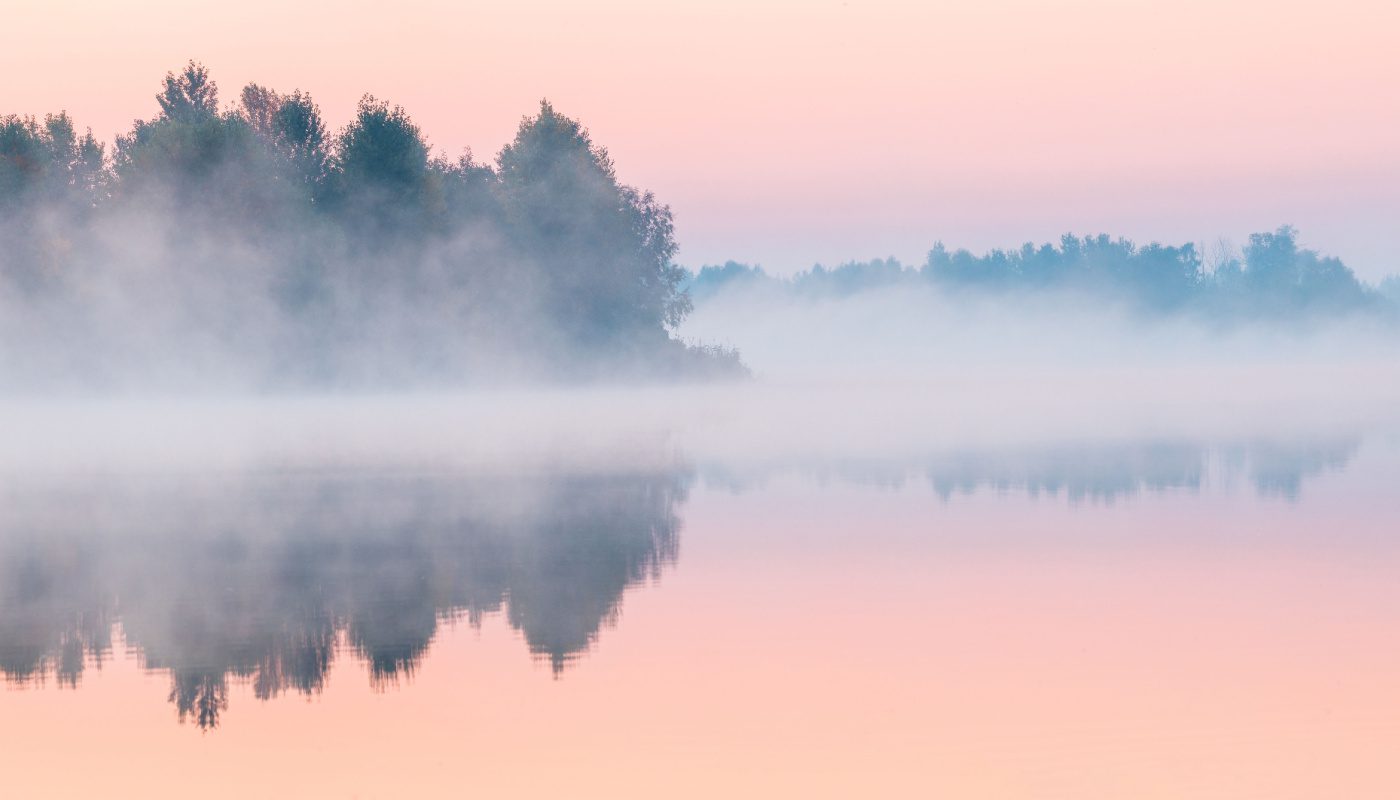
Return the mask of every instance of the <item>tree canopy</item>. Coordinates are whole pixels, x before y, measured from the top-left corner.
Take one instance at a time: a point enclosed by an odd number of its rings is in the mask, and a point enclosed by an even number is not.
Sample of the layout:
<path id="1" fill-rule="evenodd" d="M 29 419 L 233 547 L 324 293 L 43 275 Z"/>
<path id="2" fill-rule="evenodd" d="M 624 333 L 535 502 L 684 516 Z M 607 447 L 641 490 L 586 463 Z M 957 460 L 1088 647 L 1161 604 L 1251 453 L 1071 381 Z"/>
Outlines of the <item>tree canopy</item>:
<path id="1" fill-rule="evenodd" d="M 581 124 L 543 101 L 491 164 L 439 155 L 405 109 L 366 94 L 345 128 L 330 132 L 310 95 L 249 84 L 225 107 L 218 86 L 203 66 L 193 62 L 166 75 L 155 97 L 155 113 L 118 137 L 110 156 L 90 133 L 79 137 L 68 116 L 0 119 L 0 331 L 56 346 L 86 332 L 106 355 L 74 371 L 99 383 L 131 363 L 233 361 L 262 382 L 311 380 L 460 382 L 508 377 L 581 378 L 614 374 L 742 373 L 734 353 L 685 346 L 672 335 L 688 310 L 670 210 L 650 193 L 621 183 L 610 157 Z M 26 358 L 0 352 L 0 361 L 15 367 Z"/>

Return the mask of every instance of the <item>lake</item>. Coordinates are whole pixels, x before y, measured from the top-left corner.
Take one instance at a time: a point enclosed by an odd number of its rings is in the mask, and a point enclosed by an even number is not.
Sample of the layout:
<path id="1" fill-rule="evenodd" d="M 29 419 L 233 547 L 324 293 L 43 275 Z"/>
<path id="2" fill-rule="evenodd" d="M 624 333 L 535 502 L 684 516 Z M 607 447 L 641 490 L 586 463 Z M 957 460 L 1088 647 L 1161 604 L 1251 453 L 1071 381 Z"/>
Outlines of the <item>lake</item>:
<path id="1" fill-rule="evenodd" d="M 845 454 L 796 449 L 739 459 L 731 448 L 635 436 L 607 458 L 544 456 L 507 462 L 221 461 L 208 470 L 86 461 L 82 469 L 9 470 L 0 507 L 0 768 L 5 796 L 91 795 L 139 787 L 145 796 L 713 796 L 1204 797 L 1400 796 L 1393 756 L 1400 747 L 1400 491 L 1400 439 L 1385 429 L 1293 435 L 1090 437 Z"/>

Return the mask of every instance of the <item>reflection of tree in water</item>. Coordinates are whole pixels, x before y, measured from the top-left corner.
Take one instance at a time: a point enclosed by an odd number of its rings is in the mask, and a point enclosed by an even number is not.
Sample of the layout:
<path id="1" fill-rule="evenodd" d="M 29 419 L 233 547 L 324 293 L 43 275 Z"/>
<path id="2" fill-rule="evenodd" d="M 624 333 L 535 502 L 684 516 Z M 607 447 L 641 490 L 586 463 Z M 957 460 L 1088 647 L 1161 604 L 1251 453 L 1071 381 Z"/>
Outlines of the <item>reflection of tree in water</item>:
<path id="1" fill-rule="evenodd" d="M 1205 477 L 1208 451 L 1197 444 L 1175 442 L 1156 442 L 1147 444 L 1077 448 L 1061 447 L 1029 452 L 993 454 L 957 454 L 934 462 L 927 467 L 928 478 L 937 493 L 946 499 L 957 493 L 967 494 L 984 487 L 1000 491 L 1023 490 L 1032 496 L 1065 494 L 1072 501 L 1092 500 L 1105 501 L 1138 493 L 1143 490 L 1200 489 Z"/>
<path id="2" fill-rule="evenodd" d="M 949 452 L 916 461 L 864 463 L 845 461 L 829 470 L 841 478 L 875 486 L 900 486 L 913 474 L 923 474 L 936 493 L 944 499 L 985 489 L 1001 492 L 1021 491 L 1033 497 L 1044 494 L 1063 495 L 1071 501 L 1107 502 L 1145 492 L 1174 490 L 1199 491 L 1214 477 L 1228 481 L 1241 474 L 1261 495 L 1297 499 L 1305 479 L 1342 467 L 1353 457 L 1360 443 L 1355 439 L 1293 443 L 1261 441 L 1215 448 L 1195 442 L 1181 441 L 1053 447 L 1027 450 Z"/>
<path id="3" fill-rule="evenodd" d="M 1253 484 L 1261 495 L 1282 497 L 1292 500 L 1299 498 L 1304 478 L 1343 468 L 1358 450 L 1355 441 L 1336 443 L 1260 443 L 1236 452 L 1233 457 L 1244 461 Z"/>
<path id="4" fill-rule="evenodd" d="M 829 482 L 854 484 L 898 491 L 913 483 L 924 483 L 945 500 L 986 490 L 998 493 L 1022 492 L 1032 497 L 1062 495 L 1072 502 L 1108 502 L 1146 492 L 1177 490 L 1196 492 L 1216 483 L 1229 485 L 1242 476 L 1262 496 L 1298 499 L 1305 479 L 1344 467 L 1356 453 L 1360 439 L 1354 437 L 1286 443 L 1264 440 L 1218 446 L 1190 440 L 1073 444 L 1028 448 L 957 449 L 892 458 L 805 459 L 765 462 L 755 468 L 737 469 L 723 463 L 705 464 L 699 471 L 707 486 L 740 493 L 762 485 L 770 475 L 798 471 L 823 485 Z"/>
<path id="5" fill-rule="evenodd" d="M 6 540 L 0 559 L 0 671 L 14 678 L 52 674 L 61 685 L 75 686 L 87 662 L 99 664 L 111 650 L 110 597 L 104 591 L 98 562 L 93 553 L 67 540 L 49 541 L 42 535 L 29 534 Z"/>
<path id="6" fill-rule="evenodd" d="M 366 663 L 375 686 L 389 685 L 416 669 L 443 619 L 460 615 L 473 625 L 498 612 L 522 635 L 531 654 L 560 674 L 616 617 L 624 589 L 656 575 L 677 556 L 677 506 L 685 500 L 687 477 L 677 472 L 512 478 L 282 477 L 247 481 L 232 488 L 52 493 L 5 497 L 6 517 L 0 521 L 0 670 L 14 680 L 54 679 L 75 686 L 85 668 L 110 654 L 114 620 L 146 667 L 172 676 L 171 698 L 181 717 L 210 728 L 227 705 L 230 680 L 247 681 L 263 700 L 287 691 L 319 693 L 339 649 L 349 649 Z M 911 462 L 842 462 L 818 474 L 894 487 L 911 474 L 924 474 L 942 496 L 988 488 L 1065 494 L 1072 499 L 1110 500 L 1148 490 L 1201 489 L 1218 466 L 1227 478 L 1241 474 L 1263 495 L 1296 498 L 1304 478 L 1344 465 L 1358 448 L 1355 440 L 1289 445 L 1262 443 L 1214 448 L 1188 443 L 1137 444 L 993 453 L 954 453 Z"/>
<path id="7" fill-rule="evenodd" d="M 17 530 L 7 522 L 0 545 L 0 668 L 13 680 L 36 680 L 48 675 L 75 686 L 87 661 L 99 661 L 111 648 L 112 621 L 119 618 L 127 641 L 148 669 L 166 671 L 172 678 L 171 698 L 181 717 L 212 728 L 227 704 L 229 679 L 249 680 L 257 697 L 270 698 L 289 690 L 309 694 L 320 691 L 341 641 L 367 663 L 375 685 L 387 685 L 416 669 L 442 620 L 462 613 L 472 625 L 494 612 L 503 612 L 535 657 L 548 661 L 556 675 L 589 647 L 604 626 L 615 620 L 622 594 L 628 586 L 653 577 L 676 558 L 679 523 L 675 508 L 685 497 L 685 476 L 672 473 L 473 480 L 309 478 L 255 481 L 236 490 L 69 498 L 69 508 L 104 508 L 100 531 L 57 518 L 41 500 L 40 530 Z"/>

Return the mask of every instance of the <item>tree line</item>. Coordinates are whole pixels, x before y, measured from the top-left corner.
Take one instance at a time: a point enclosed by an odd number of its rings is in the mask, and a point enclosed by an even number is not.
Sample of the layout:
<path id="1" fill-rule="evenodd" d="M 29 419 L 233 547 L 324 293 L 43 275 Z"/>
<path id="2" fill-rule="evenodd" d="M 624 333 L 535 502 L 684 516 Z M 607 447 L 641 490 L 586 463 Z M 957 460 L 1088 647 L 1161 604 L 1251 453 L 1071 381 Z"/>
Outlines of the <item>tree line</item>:
<path id="1" fill-rule="evenodd" d="M 651 194 L 619 182 L 611 157 L 580 124 L 544 102 L 489 165 L 467 153 L 454 160 L 433 153 L 422 131 L 402 108 L 366 95 L 346 128 L 332 133 L 310 95 L 248 84 L 228 108 L 205 67 L 193 62 L 164 78 L 154 118 L 139 120 L 108 149 L 89 132 L 80 135 L 68 114 L 0 118 L 0 328 L 10 374 L 43 364 L 98 381 L 136 363 L 176 365 L 218 362 L 266 380 L 343 382 L 440 378 L 734 373 L 743 371 L 735 352 L 682 344 L 672 334 L 692 306 L 681 285 L 671 211 Z M 45 355 L 27 360 L 16 345 Z"/>
<path id="2" fill-rule="evenodd" d="M 1026 244 L 1018 249 L 995 249 L 980 255 L 936 243 L 920 266 L 905 265 L 893 258 L 846 263 L 832 269 L 817 265 L 788 279 L 773 278 L 759 267 L 735 262 L 705 267 L 688 277 L 684 284 L 697 303 L 707 300 L 725 287 L 769 287 L 809 296 L 843 296 L 878 287 L 928 285 L 944 290 L 989 293 L 1021 293 L 1074 292 L 1126 302 L 1140 311 L 1191 314 L 1223 322 L 1267 319 L 1288 322 L 1350 314 L 1400 318 L 1400 286 L 1393 277 L 1376 288 L 1363 284 L 1343 262 L 1299 245 L 1296 229 L 1285 225 L 1273 231 L 1252 234 L 1242 251 L 1224 246 L 1208 266 L 1196 244 L 1139 246 L 1124 237 L 1064 235 L 1057 244 Z"/>
<path id="3" fill-rule="evenodd" d="M 1243 250 L 1223 250 L 1208 262 L 1194 244 L 1140 246 L 1120 237 L 1066 235 L 1056 242 L 977 254 L 936 244 L 918 267 L 887 258 L 812 269 L 782 282 L 753 267 L 732 262 L 692 274 L 677 265 L 672 212 L 652 194 L 621 183 L 611 158 L 580 123 L 543 102 L 490 163 L 435 154 L 421 129 L 402 108 L 365 95 L 347 126 L 332 132 L 310 95 L 249 84 L 226 106 L 206 68 L 193 62 L 163 78 L 151 118 L 138 120 L 108 148 L 66 115 L 0 118 L 0 388 L 58 383 L 102 387 L 159 382 L 358 386 L 609 377 L 742 375 L 745 370 L 734 350 L 683 343 L 676 333 L 692 306 L 728 286 L 765 284 L 806 295 L 842 295 L 886 285 L 933 286 L 949 291 L 1093 294 L 1123 301 L 1148 312 L 1195 314 L 1217 320 L 1294 320 L 1360 313 L 1400 318 L 1400 283 L 1365 286 L 1341 261 L 1301 246 L 1291 226 L 1252 235 Z"/>

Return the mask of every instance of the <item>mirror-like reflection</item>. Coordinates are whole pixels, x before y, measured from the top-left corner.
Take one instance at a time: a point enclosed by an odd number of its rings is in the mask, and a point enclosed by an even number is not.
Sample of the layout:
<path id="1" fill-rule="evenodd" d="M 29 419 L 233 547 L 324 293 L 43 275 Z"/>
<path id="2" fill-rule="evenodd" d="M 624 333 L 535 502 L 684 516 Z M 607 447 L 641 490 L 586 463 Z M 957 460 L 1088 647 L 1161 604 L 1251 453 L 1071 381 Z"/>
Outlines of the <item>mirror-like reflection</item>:
<path id="1" fill-rule="evenodd" d="M 13 680 L 36 680 L 51 674 L 59 683 L 76 687 L 88 662 L 99 662 L 111 652 L 114 620 L 148 669 L 168 671 L 179 717 L 213 728 L 226 704 L 230 676 L 251 681 L 257 697 L 270 698 L 286 691 L 320 692 L 340 642 L 368 664 L 372 680 L 382 685 L 413 672 L 443 619 L 460 615 L 477 625 L 484 615 L 501 611 L 535 655 L 559 673 L 615 618 L 624 589 L 658 574 L 676 558 L 679 526 L 676 508 L 687 492 L 685 472 L 616 474 L 477 479 L 429 477 L 263 476 L 221 486 L 51 492 L 9 498 L 11 510 L 0 550 L 0 668 Z"/>
<path id="2" fill-rule="evenodd" d="M 1294 442 L 1263 440 L 1229 443 L 1216 446 L 1181 440 L 1065 445 L 1030 448 L 959 450 L 906 459 L 835 459 L 818 463 L 768 464 L 758 469 L 737 470 L 709 464 L 701 472 L 708 481 L 738 490 L 751 489 L 783 469 L 808 473 L 821 480 L 837 480 L 896 489 L 923 481 L 945 500 L 986 490 L 1064 497 L 1071 502 L 1109 502 L 1147 492 L 1178 490 L 1198 492 L 1213 484 L 1226 486 L 1244 480 L 1261 496 L 1297 500 L 1307 479 L 1345 466 L 1358 450 L 1360 436 Z"/>
<path id="3" fill-rule="evenodd" d="M 1344 466 L 1357 450 L 1359 438 L 1336 441 L 1292 443 L 1267 442 L 1237 443 L 1215 449 L 1174 442 L 1155 442 L 1132 448 L 1102 446 L 1088 449 L 1054 448 L 1018 458 L 999 457 L 986 458 L 973 453 L 938 462 L 928 467 L 928 478 L 941 497 L 970 493 L 980 486 L 993 486 L 1003 491 L 1021 489 L 1033 495 L 1063 493 L 1072 501 L 1092 500 L 1107 501 L 1145 491 L 1180 489 L 1200 491 L 1213 474 L 1226 481 L 1241 475 L 1262 495 L 1298 499 L 1304 479 Z"/>
<path id="4" fill-rule="evenodd" d="M 625 590 L 658 576 L 677 559 L 682 509 L 694 472 L 685 466 L 657 470 L 585 470 L 522 475 L 284 472 L 211 476 L 199 482 L 107 477 L 8 486 L 0 519 L 0 668 L 12 683 L 78 687 L 85 672 L 111 657 L 117 635 L 147 669 L 168 674 L 177 715 L 204 729 L 216 727 L 228 705 L 230 680 L 247 681 L 257 698 L 321 693 L 334 660 L 347 653 L 363 661 L 376 687 L 413 675 L 443 621 L 460 618 L 479 626 L 486 615 L 499 614 L 519 633 L 530 653 L 559 676 L 617 617 Z M 868 461 L 727 470 L 712 465 L 699 470 L 707 482 L 743 490 L 781 471 L 804 470 L 823 478 L 896 486 L 920 482 L 945 499 L 983 489 L 1107 502 L 1138 493 L 1248 483 L 1259 495 L 1296 500 L 1307 477 L 1344 467 L 1358 447 L 1357 439 L 1298 443 L 1259 442 L 1213 446 L 1183 441 L 938 454 L 911 461 Z"/>

